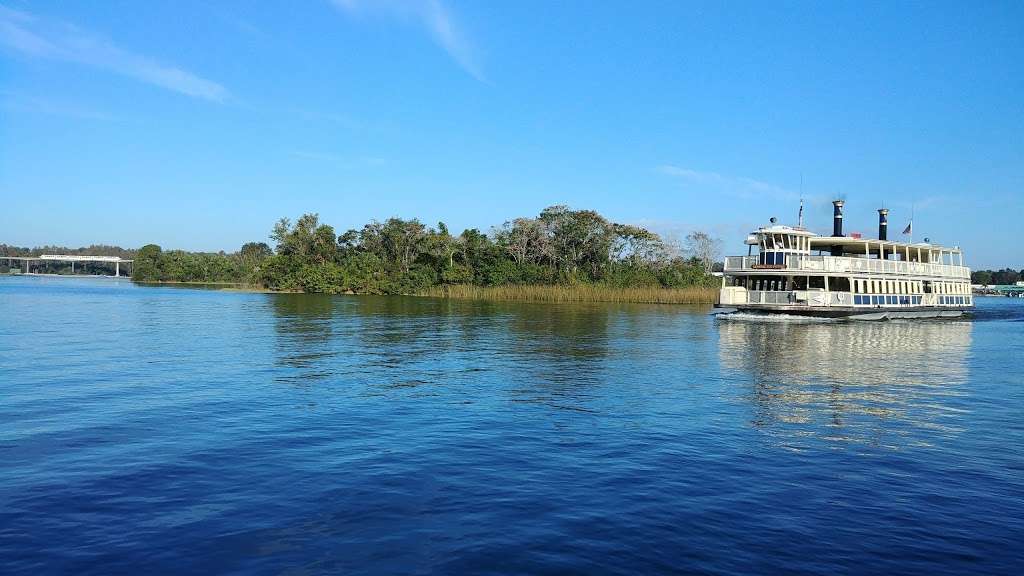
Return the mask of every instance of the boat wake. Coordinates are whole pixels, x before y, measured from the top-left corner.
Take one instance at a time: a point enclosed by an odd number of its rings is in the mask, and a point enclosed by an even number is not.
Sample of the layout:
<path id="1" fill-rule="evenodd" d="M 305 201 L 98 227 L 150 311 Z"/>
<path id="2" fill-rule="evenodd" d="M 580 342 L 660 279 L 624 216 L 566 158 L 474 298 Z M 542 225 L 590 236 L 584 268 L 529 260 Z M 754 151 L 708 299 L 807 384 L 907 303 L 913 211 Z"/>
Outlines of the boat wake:
<path id="1" fill-rule="evenodd" d="M 756 313 L 752 312 L 736 312 L 727 314 L 720 314 L 715 317 L 723 321 L 755 322 L 762 323 L 834 323 L 844 321 L 844 319 L 834 318 L 815 317 L 786 314 Z"/>

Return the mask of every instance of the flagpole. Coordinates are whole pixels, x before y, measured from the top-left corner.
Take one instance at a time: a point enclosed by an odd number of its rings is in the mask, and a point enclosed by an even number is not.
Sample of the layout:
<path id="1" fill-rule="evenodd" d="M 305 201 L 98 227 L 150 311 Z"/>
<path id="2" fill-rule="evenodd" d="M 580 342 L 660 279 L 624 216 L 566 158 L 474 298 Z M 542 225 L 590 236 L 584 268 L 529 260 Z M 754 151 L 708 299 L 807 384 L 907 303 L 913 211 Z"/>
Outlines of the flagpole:
<path id="1" fill-rule="evenodd" d="M 803 227 L 803 175 L 801 171 L 800 178 L 800 205 L 798 217 L 798 226 L 801 230 Z"/>

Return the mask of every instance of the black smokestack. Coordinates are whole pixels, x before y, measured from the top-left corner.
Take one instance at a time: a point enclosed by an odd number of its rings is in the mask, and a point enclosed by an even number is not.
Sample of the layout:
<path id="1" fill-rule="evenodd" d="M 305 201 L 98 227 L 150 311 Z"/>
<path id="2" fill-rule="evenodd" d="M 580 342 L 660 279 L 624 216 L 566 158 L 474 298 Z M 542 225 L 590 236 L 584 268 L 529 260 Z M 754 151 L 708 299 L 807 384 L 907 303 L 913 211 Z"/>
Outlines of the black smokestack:
<path id="1" fill-rule="evenodd" d="M 879 216 L 879 229 L 878 236 L 879 240 L 886 241 L 887 239 L 887 230 L 888 224 L 887 220 L 888 210 L 883 208 L 878 210 Z"/>
<path id="2" fill-rule="evenodd" d="M 843 237 L 843 216 L 842 209 L 844 205 L 844 200 L 833 200 L 834 210 L 834 226 L 833 237 Z"/>

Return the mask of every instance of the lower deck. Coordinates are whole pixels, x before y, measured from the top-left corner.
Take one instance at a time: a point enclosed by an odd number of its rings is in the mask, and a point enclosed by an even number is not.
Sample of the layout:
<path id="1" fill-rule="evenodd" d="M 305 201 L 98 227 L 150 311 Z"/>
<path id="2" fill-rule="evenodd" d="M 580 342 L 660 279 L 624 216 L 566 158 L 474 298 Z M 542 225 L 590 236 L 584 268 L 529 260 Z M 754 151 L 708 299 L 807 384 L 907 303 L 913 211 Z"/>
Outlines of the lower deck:
<path id="1" fill-rule="evenodd" d="M 912 306 L 898 307 L 826 306 L 812 306 L 792 304 L 751 304 L 737 305 L 717 304 L 718 313 L 741 312 L 748 312 L 768 314 L 783 314 L 799 316 L 826 318 L 845 318 L 857 320 L 917 319 L 938 318 L 957 318 L 970 313 L 974 307 L 966 306 Z"/>
<path id="2" fill-rule="evenodd" d="M 787 313 L 803 311 L 821 314 L 832 310 L 836 316 L 889 312 L 894 317 L 904 312 L 910 313 L 908 317 L 917 317 L 921 314 L 933 315 L 938 311 L 958 312 L 971 309 L 974 303 L 969 283 L 965 280 L 951 281 L 947 279 L 888 276 L 833 275 L 809 276 L 781 275 L 774 271 L 760 271 L 742 274 L 728 274 L 724 276 L 719 301 L 722 306 L 775 310 Z"/>

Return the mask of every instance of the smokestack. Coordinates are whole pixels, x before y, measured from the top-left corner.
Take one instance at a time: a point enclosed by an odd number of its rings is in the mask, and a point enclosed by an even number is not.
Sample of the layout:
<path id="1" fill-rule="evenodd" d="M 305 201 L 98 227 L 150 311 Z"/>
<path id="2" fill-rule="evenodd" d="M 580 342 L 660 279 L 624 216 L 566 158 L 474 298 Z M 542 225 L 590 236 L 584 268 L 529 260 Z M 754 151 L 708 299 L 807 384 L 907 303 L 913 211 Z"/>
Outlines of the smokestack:
<path id="1" fill-rule="evenodd" d="M 842 209 L 844 205 L 844 200 L 833 200 L 834 210 L 834 228 L 833 237 L 843 237 L 843 216 Z"/>
<path id="2" fill-rule="evenodd" d="M 878 210 L 879 216 L 879 229 L 878 236 L 879 240 L 886 241 L 887 239 L 887 225 L 888 227 L 887 216 L 890 210 L 882 208 Z"/>

